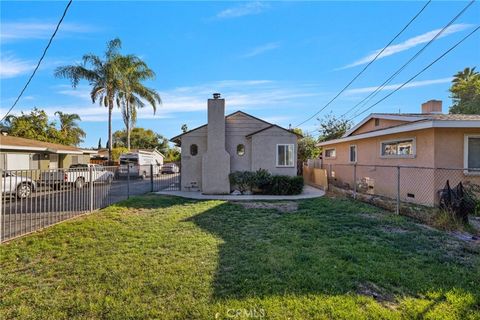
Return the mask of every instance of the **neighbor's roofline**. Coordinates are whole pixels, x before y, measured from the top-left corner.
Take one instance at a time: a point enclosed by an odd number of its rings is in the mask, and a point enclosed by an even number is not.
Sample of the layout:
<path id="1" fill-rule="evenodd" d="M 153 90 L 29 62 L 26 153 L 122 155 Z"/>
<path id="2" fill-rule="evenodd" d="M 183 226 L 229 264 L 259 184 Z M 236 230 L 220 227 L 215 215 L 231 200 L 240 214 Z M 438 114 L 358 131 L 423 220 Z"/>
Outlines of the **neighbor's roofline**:
<path id="1" fill-rule="evenodd" d="M 368 132 L 352 136 L 349 136 L 338 139 L 322 142 L 317 144 L 318 147 L 329 145 L 351 141 L 380 136 L 411 131 L 432 128 L 480 128 L 480 120 L 439 120 L 427 119 L 425 120 L 412 122 L 414 123 L 405 124 L 395 127 L 387 128 L 375 131 Z"/>
<path id="2" fill-rule="evenodd" d="M 371 113 L 370 115 L 365 118 L 349 130 L 345 132 L 345 134 L 341 137 L 346 137 L 350 135 L 366 123 L 373 118 L 392 120 L 404 121 L 411 122 L 415 121 L 424 120 L 425 118 L 426 117 L 418 116 L 403 116 L 402 114 L 396 115 L 390 115 L 375 113 Z"/>

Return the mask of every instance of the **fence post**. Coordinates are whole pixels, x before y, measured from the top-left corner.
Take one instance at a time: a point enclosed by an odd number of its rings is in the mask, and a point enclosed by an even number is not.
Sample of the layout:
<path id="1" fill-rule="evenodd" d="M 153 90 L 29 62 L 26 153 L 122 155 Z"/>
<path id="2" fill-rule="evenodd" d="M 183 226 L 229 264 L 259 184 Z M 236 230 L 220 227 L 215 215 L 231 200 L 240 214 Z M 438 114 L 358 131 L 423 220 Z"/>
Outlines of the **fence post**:
<path id="1" fill-rule="evenodd" d="M 400 176 L 401 178 L 400 171 L 400 166 L 397 166 L 397 197 L 396 210 L 396 214 L 399 215 L 400 213 Z"/>
<path id="2" fill-rule="evenodd" d="M 90 166 L 89 169 L 89 188 L 90 186 L 89 195 L 90 195 L 89 200 L 89 208 L 90 212 L 93 212 L 94 208 L 94 183 L 93 170 L 93 166 Z"/>
<path id="3" fill-rule="evenodd" d="M 130 163 L 128 160 L 127 165 L 127 199 L 129 199 L 130 191 Z"/>
<path id="4" fill-rule="evenodd" d="M 356 182 L 357 178 L 357 166 L 355 162 L 353 170 L 353 198 L 356 199 L 357 197 L 357 186 Z"/>
<path id="5" fill-rule="evenodd" d="M 150 164 L 150 192 L 153 192 L 154 191 L 153 176 L 153 164 Z"/>

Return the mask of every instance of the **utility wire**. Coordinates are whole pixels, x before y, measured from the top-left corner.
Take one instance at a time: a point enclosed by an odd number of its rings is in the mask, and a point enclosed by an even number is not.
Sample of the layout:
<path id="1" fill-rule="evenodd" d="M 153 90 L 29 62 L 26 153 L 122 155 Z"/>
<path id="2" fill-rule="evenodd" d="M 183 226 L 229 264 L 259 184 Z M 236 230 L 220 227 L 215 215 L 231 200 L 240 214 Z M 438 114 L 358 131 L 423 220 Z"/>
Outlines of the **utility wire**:
<path id="1" fill-rule="evenodd" d="M 349 113 L 354 110 L 360 105 L 362 105 L 360 109 L 366 105 L 387 85 L 413 61 L 444 32 L 448 28 L 473 4 L 476 0 L 473 0 L 465 7 L 446 25 L 442 29 L 424 46 L 404 64 L 387 79 L 379 86 L 367 96 L 362 100 L 354 106 L 345 112 L 342 116 L 343 117 Z"/>
<path id="2" fill-rule="evenodd" d="M 419 72 L 405 82 L 390 93 L 372 105 L 360 113 L 349 119 L 349 121 L 350 121 L 369 110 L 388 98 L 389 97 L 402 88 L 432 66 L 433 65 L 445 56 L 473 34 L 480 29 L 480 26 L 476 28 L 466 36 L 463 38 L 453 46 L 424 68 Z"/>
<path id="3" fill-rule="evenodd" d="M 381 50 L 377 54 L 351 81 L 339 92 L 325 105 L 321 109 L 311 116 L 302 122 L 296 125 L 296 128 L 303 124 L 309 121 L 315 117 L 326 108 L 342 94 L 369 66 L 391 45 L 416 19 L 424 10 L 431 2 L 431 0 L 429 0 L 421 9 L 403 28 L 400 32 L 396 34 L 394 38 Z"/>
<path id="4" fill-rule="evenodd" d="M 48 42 L 47 46 L 45 47 L 44 51 L 31 75 L 23 88 L 13 104 L 7 112 L 2 118 L 0 121 L 1 122 L 6 119 L 6 118 L 14 108 L 20 99 L 30 83 L 36 73 L 50 46 L 68 10 L 73 0 L 70 0 L 67 5 L 54 31 Z"/>

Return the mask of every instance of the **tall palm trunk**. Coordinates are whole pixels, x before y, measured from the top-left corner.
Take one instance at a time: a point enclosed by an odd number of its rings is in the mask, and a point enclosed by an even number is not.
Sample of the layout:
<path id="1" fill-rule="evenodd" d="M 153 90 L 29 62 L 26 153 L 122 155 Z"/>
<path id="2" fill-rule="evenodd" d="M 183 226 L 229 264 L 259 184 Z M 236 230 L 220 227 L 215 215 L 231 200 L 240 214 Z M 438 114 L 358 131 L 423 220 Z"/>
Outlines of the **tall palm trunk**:
<path id="1" fill-rule="evenodd" d="M 113 103 L 113 99 L 109 99 L 108 114 L 108 137 L 109 141 L 108 146 L 109 162 L 111 163 L 113 162 L 112 153 L 113 138 L 112 133 L 112 123 Z"/>

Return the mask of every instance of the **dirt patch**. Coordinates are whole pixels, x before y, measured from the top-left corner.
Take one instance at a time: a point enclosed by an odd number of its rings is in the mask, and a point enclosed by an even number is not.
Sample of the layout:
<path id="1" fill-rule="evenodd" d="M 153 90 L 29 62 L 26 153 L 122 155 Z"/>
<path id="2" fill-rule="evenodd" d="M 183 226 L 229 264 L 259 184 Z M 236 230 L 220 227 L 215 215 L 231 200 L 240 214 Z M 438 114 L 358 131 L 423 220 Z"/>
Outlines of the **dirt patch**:
<path id="1" fill-rule="evenodd" d="M 242 206 L 246 209 L 274 209 L 279 211 L 280 212 L 285 213 L 290 212 L 294 212 L 298 210 L 298 203 L 296 202 L 235 202 L 238 204 Z"/>
<path id="2" fill-rule="evenodd" d="M 366 282 L 368 283 L 363 283 L 359 284 L 357 290 L 357 294 L 369 297 L 371 297 L 377 301 L 391 306 L 393 307 L 395 300 L 393 295 L 389 293 L 388 294 L 385 290 L 370 282 Z"/>

